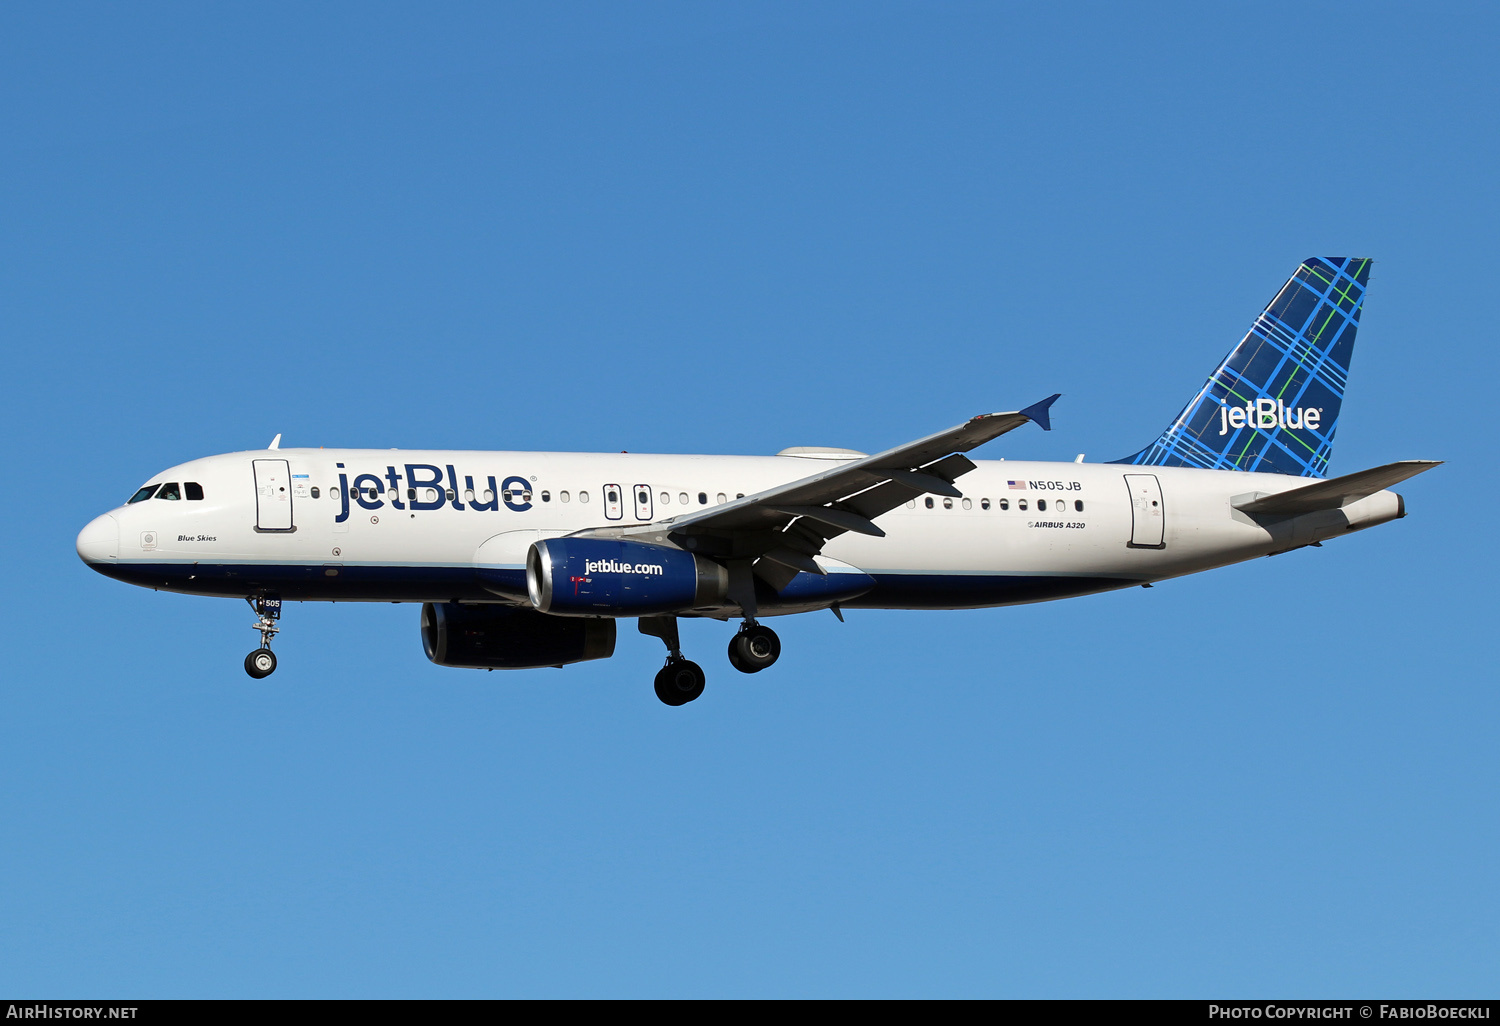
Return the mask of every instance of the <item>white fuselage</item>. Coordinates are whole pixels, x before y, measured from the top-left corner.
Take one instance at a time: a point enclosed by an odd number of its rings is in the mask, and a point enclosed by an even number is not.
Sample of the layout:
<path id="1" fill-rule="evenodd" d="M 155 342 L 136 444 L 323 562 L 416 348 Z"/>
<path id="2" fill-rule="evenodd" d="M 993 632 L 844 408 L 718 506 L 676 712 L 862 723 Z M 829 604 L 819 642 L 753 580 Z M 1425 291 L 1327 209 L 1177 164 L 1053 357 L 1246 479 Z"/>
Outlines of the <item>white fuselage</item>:
<path id="1" fill-rule="evenodd" d="M 203 498 L 149 499 L 122 506 L 92 522 L 79 537 L 79 555 L 102 573 L 148 587 L 227 597 L 274 593 L 287 600 L 525 602 L 524 563 L 532 541 L 593 528 L 657 523 L 816 473 L 849 456 L 720 456 L 464 451 L 288 449 L 235 453 L 186 462 L 150 480 L 201 486 Z M 1107 464 L 983 461 L 956 482 L 963 499 L 923 496 L 877 518 L 885 538 L 846 533 L 829 542 L 818 562 L 831 569 L 858 569 L 877 583 L 843 605 L 900 608 L 959 608 L 1044 600 L 1151 582 L 1293 548 L 1402 516 L 1400 496 L 1384 491 L 1342 508 L 1295 517 L 1255 518 L 1233 509 L 1232 499 L 1278 493 L 1308 482 L 1283 475 Z M 761 614 L 788 613 L 832 603 L 762 604 Z"/>

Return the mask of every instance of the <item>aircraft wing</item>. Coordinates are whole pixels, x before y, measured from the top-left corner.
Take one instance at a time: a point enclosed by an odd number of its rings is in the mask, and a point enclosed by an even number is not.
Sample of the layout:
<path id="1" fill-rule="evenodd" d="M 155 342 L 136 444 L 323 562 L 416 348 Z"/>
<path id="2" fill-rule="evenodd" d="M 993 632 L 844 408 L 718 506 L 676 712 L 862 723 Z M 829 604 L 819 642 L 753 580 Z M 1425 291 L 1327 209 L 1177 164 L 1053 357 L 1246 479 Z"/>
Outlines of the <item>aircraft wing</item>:
<path id="1" fill-rule="evenodd" d="M 873 519 L 924 493 L 958 497 L 961 493 L 952 482 L 976 466 L 963 454 L 1030 421 L 1050 431 L 1049 409 L 1060 395 L 1054 395 L 1021 411 L 980 415 L 956 427 L 716 507 L 627 530 L 624 534 L 666 534 L 675 542 L 692 551 L 721 560 L 752 561 L 755 574 L 780 590 L 800 571 L 824 574 L 813 558 L 828 540 L 849 531 L 880 537 L 884 535 Z"/>
<path id="2" fill-rule="evenodd" d="M 1373 494 L 1439 465 L 1442 461 L 1409 460 L 1397 462 L 1339 477 L 1320 481 L 1270 495 L 1258 493 L 1232 500 L 1233 507 L 1247 514 L 1294 515 L 1328 509 L 1337 509 Z"/>

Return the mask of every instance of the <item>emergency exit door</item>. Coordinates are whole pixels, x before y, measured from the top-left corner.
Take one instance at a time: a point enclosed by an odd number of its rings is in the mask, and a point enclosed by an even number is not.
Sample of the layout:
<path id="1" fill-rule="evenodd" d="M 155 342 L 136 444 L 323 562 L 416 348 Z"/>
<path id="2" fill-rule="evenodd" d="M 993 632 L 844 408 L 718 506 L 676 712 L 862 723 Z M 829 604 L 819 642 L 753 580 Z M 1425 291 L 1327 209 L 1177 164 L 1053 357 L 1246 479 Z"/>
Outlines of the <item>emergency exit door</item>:
<path id="1" fill-rule="evenodd" d="M 622 505 L 622 490 L 618 484 L 606 484 L 603 489 L 605 501 L 605 515 L 608 520 L 619 520 L 623 518 Z"/>
<path id="2" fill-rule="evenodd" d="M 646 484 L 635 484 L 632 489 L 634 504 L 635 517 L 642 521 L 650 521 L 652 517 L 652 492 L 650 486 Z"/>
<path id="3" fill-rule="evenodd" d="M 1123 476 L 1131 497 L 1132 509 L 1132 532 L 1129 547 L 1151 548 L 1164 549 L 1164 514 L 1163 499 L 1159 482 L 1155 475 L 1143 474 L 1128 474 Z"/>
<path id="4" fill-rule="evenodd" d="M 273 459 L 253 460 L 253 468 L 256 491 L 257 530 L 265 532 L 293 531 L 291 481 L 288 461 Z"/>

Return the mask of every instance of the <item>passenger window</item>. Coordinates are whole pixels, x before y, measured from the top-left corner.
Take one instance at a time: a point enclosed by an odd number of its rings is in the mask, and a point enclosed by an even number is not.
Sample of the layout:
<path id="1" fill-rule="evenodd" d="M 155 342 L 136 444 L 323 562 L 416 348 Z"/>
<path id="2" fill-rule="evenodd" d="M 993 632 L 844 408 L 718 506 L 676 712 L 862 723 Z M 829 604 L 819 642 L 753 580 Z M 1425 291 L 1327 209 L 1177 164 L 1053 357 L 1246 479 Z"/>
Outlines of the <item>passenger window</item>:
<path id="1" fill-rule="evenodd" d="M 707 493 L 701 491 L 698 495 L 698 501 L 700 505 L 706 505 L 708 500 Z"/>
<path id="2" fill-rule="evenodd" d="M 716 502 L 720 504 L 727 502 L 726 493 L 717 493 Z"/>
<path id="3" fill-rule="evenodd" d="M 926 508 L 930 509 L 934 509 L 934 501 L 932 497 L 929 496 L 924 499 Z"/>
<path id="4" fill-rule="evenodd" d="M 950 498 L 945 498 L 943 501 L 944 508 L 952 510 L 953 506 L 953 500 Z"/>
<path id="5" fill-rule="evenodd" d="M 660 493 L 660 502 L 664 505 L 669 505 L 671 500 L 670 493 L 663 491 L 665 492 Z"/>
<path id="6" fill-rule="evenodd" d="M 339 488 L 335 487 L 331 487 L 329 490 L 330 498 L 334 499 L 338 499 L 340 497 L 340 493 Z"/>
<path id="7" fill-rule="evenodd" d="M 1075 500 L 1074 506 L 1077 512 L 1083 512 L 1084 506 L 1082 500 Z"/>
<path id="8" fill-rule="evenodd" d="M 579 502 L 587 504 L 590 500 L 590 495 L 589 491 L 579 492 Z"/>
<path id="9" fill-rule="evenodd" d="M 618 501 L 618 496 L 617 492 L 613 490 L 609 490 L 607 494 L 607 501 L 612 504 Z"/>
<path id="10" fill-rule="evenodd" d="M 473 489 L 466 489 L 464 493 L 464 501 L 472 505 L 475 501 L 475 494 Z"/>
<path id="11" fill-rule="evenodd" d="M 203 489 L 200 483 L 194 482 L 186 482 L 184 487 L 187 500 L 195 501 L 201 501 L 204 497 Z"/>
<path id="12" fill-rule="evenodd" d="M 1003 498 L 998 501 L 999 510 L 1006 511 L 1009 509 L 1009 503 L 1008 499 Z"/>
<path id="13" fill-rule="evenodd" d="M 570 503 L 570 492 L 565 490 L 559 493 L 559 500 L 563 503 Z"/>
<path id="14" fill-rule="evenodd" d="M 1028 509 L 1028 504 L 1026 499 L 1019 499 L 1018 502 L 1018 510 L 1024 511 Z"/>
<path id="15" fill-rule="evenodd" d="M 379 493 L 378 489 L 372 486 L 367 491 L 367 496 L 370 500 L 374 500 L 378 499 Z"/>
<path id="16" fill-rule="evenodd" d="M 962 501 L 962 507 L 966 510 L 972 509 L 972 500 L 968 498 L 964 498 Z"/>
<path id="17" fill-rule="evenodd" d="M 408 501 L 416 501 L 417 497 L 416 488 L 407 488 L 407 497 Z M 393 502 L 396 498 L 395 490 L 393 487 L 391 497 Z"/>
<path id="18" fill-rule="evenodd" d="M 320 498 L 321 493 L 319 486 L 313 486 L 310 491 L 311 498 L 316 499 Z"/>
<path id="19" fill-rule="evenodd" d="M 1039 499 L 1037 505 L 1038 511 L 1046 511 L 1047 507 L 1047 503 L 1045 499 Z"/>
<path id="20" fill-rule="evenodd" d="M 181 499 L 180 489 L 178 483 L 169 483 L 163 485 L 155 498 L 175 501 Z"/>
<path id="21" fill-rule="evenodd" d="M 906 507 L 909 509 L 914 509 L 916 505 L 915 499 L 906 501 Z"/>
<path id="22" fill-rule="evenodd" d="M 689 502 L 689 497 L 688 493 L 679 493 L 679 500 L 680 504 L 687 505 Z"/>
<path id="23" fill-rule="evenodd" d="M 445 489 L 445 494 L 447 501 L 452 502 L 456 500 L 456 492 L 452 489 Z"/>
<path id="24" fill-rule="evenodd" d="M 149 499 L 159 486 L 158 484 L 151 484 L 141 488 L 128 500 L 127 504 L 133 504 Z"/>
<path id="25" fill-rule="evenodd" d="M 551 501 L 550 491 L 545 490 L 541 492 L 541 498 L 542 502 L 547 503 Z M 450 497 L 451 499 L 451 492 Z"/>
<path id="26" fill-rule="evenodd" d="M 981 498 L 981 510 L 989 510 L 991 507 L 991 501 L 987 498 Z"/>
<path id="27" fill-rule="evenodd" d="M 740 499 L 744 498 L 744 493 L 737 493 L 736 495 L 736 499 Z"/>
<path id="28" fill-rule="evenodd" d="M 483 494 L 483 500 L 486 505 L 492 505 L 495 501 L 495 495 L 493 489 L 486 489 Z"/>

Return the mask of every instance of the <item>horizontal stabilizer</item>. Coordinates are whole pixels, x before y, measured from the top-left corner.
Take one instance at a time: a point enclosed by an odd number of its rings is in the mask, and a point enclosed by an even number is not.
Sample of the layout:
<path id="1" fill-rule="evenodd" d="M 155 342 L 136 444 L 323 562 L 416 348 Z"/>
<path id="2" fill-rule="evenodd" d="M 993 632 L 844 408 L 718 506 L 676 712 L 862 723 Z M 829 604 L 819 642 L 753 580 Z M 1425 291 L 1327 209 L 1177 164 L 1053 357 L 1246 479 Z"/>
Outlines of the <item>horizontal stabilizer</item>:
<path id="1" fill-rule="evenodd" d="M 1329 509 L 1339 509 L 1439 465 L 1442 461 L 1411 460 L 1398 462 L 1311 484 L 1274 494 L 1254 493 L 1232 499 L 1230 504 L 1236 509 L 1249 514 L 1294 515 Z"/>

